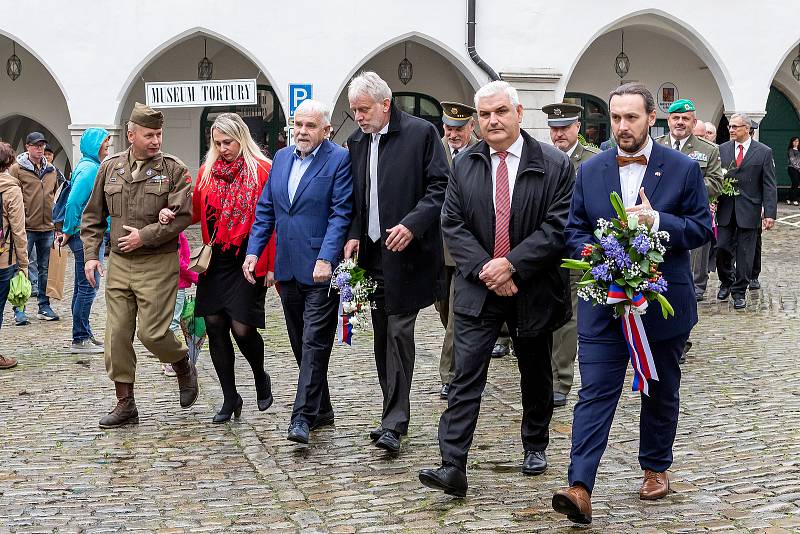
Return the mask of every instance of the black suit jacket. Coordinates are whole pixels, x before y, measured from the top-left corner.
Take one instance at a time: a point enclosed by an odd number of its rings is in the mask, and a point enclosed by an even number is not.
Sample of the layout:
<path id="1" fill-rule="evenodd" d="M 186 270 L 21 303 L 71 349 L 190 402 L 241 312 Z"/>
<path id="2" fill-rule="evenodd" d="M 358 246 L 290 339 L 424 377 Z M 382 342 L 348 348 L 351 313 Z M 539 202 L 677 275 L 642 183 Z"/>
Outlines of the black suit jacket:
<path id="1" fill-rule="evenodd" d="M 752 140 L 739 169 L 735 165 L 735 141 L 728 141 L 720 145 L 720 155 L 723 169 L 728 169 L 728 173 L 736 177 L 737 182 L 735 186 L 740 194 L 733 196 L 721 195 L 718 200 L 717 221 L 719 225 L 726 226 L 731 225 L 734 212 L 736 227 L 751 229 L 760 228 L 762 208 L 764 212 L 764 217 L 775 219 L 777 215 L 777 191 L 774 161 L 771 148 L 757 141 Z"/>
<path id="2" fill-rule="evenodd" d="M 568 216 L 574 180 L 574 171 L 567 155 L 552 146 L 541 144 L 523 131 L 523 145 L 511 203 L 510 236 L 511 252 L 506 256 L 518 272 L 512 277 L 519 290 L 515 297 L 517 310 L 517 336 L 534 336 L 554 330 L 564 324 L 572 314 L 567 273 L 560 266 L 562 258 L 566 257 L 564 231 Z M 480 315 L 489 290 L 478 277 L 482 267 L 492 259 L 495 237 L 495 215 L 489 145 L 483 140 L 455 158 L 454 175 L 448 187 L 442 215 L 442 227 L 446 243 L 457 265 L 454 304 L 455 311 L 476 317 Z"/>
<path id="3" fill-rule="evenodd" d="M 411 313 L 425 307 L 442 298 L 444 293 L 443 251 L 439 221 L 445 192 L 451 173 L 438 131 L 431 123 L 403 112 L 391 104 L 388 132 L 380 137 L 378 164 L 378 198 L 381 229 L 382 265 L 385 284 L 385 302 L 387 314 Z M 347 140 L 351 158 L 354 193 L 354 213 L 348 239 L 360 239 L 360 250 L 365 250 L 364 243 L 368 238 L 368 197 L 370 134 L 364 134 L 359 128 Z M 414 239 L 402 252 L 390 252 L 385 248 L 386 230 L 401 223 L 413 233 Z"/>

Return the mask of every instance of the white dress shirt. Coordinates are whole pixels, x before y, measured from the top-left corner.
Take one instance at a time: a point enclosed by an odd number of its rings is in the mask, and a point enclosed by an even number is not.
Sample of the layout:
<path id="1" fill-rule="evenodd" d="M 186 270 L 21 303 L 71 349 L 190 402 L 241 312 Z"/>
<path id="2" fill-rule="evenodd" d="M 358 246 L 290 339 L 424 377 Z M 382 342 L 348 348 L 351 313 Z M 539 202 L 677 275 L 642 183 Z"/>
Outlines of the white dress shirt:
<path id="1" fill-rule="evenodd" d="M 523 138 L 521 133 L 516 140 L 507 150 L 506 163 L 508 170 L 508 175 L 509 197 L 510 205 L 513 201 L 513 197 L 515 182 L 519 166 L 523 144 Z M 499 156 L 496 155 L 497 151 L 490 147 L 490 156 L 492 168 L 492 198 L 496 208 L 496 180 L 497 170 L 501 161 Z"/>
<path id="2" fill-rule="evenodd" d="M 683 148 L 688 139 L 688 135 L 687 137 L 679 141 L 679 151 L 682 151 Z M 670 147 L 674 149 L 675 148 L 675 144 L 677 140 L 670 134 Z"/>
<path id="3" fill-rule="evenodd" d="M 369 194 L 368 231 L 368 235 L 373 242 L 377 242 L 381 237 L 378 195 L 378 176 L 379 144 L 380 136 L 388 133 L 388 123 L 377 133 L 371 135 L 369 170 L 370 187 Z"/>
<path id="4" fill-rule="evenodd" d="M 636 163 L 632 163 L 623 167 L 619 167 L 620 185 L 624 207 L 628 208 L 636 205 L 639 198 L 639 193 L 647 167 L 647 166 Z M 647 142 L 645 146 L 637 152 L 633 154 L 628 154 L 618 147 L 618 155 L 628 157 L 636 157 L 640 155 L 645 155 L 649 165 L 653 144 L 652 139 L 648 136 Z M 660 218 L 658 212 L 655 212 L 654 218 L 653 231 L 658 231 Z M 650 194 L 646 190 L 645 195 Z"/>
<path id="5" fill-rule="evenodd" d="M 752 137 L 748 137 L 744 143 L 735 142 L 734 161 L 734 165 L 738 155 L 740 146 L 744 147 L 743 154 L 743 160 L 746 155 L 748 151 L 752 141 Z"/>

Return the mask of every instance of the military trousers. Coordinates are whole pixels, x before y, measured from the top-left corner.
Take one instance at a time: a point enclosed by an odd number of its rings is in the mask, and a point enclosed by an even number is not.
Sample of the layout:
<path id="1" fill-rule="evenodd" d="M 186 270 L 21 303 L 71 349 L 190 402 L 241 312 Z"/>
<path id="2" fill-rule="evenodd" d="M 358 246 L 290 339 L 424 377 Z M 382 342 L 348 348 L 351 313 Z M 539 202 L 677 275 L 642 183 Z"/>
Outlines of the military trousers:
<path id="1" fill-rule="evenodd" d="M 565 395 L 569 393 L 573 384 L 574 372 L 574 365 L 577 355 L 577 285 L 583 273 L 577 274 L 573 270 L 570 274 L 571 280 L 571 295 L 572 317 L 566 324 L 553 333 L 552 361 L 553 381 L 553 390 Z"/>
<path id="2" fill-rule="evenodd" d="M 105 291 L 107 314 L 104 350 L 106 369 L 109 377 L 116 382 L 135 383 L 136 353 L 133 347 L 134 333 L 138 331 L 137 336 L 147 350 L 163 363 L 175 363 L 188 355 L 187 345 L 170 330 L 178 287 L 179 259 L 177 250 L 171 253 L 133 256 L 112 252 L 109 258 Z"/>
<path id="3" fill-rule="evenodd" d="M 445 329 L 445 333 L 440 358 L 439 371 L 442 384 L 450 384 L 454 376 L 455 369 L 453 337 L 454 329 L 454 317 L 453 306 L 455 274 L 455 267 L 449 266 L 445 266 L 445 292 L 446 298 L 436 302 L 435 307 L 439 314 L 442 324 Z"/>

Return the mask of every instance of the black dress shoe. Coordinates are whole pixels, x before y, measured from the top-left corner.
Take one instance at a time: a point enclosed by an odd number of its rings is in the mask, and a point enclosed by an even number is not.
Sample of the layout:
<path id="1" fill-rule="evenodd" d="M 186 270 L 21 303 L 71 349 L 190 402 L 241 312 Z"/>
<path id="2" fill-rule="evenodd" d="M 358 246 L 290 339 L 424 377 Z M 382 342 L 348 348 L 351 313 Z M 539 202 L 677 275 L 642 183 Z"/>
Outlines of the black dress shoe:
<path id="1" fill-rule="evenodd" d="M 290 424 L 287 436 L 287 440 L 298 443 L 304 444 L 308 444 L 309 440 L 309 425 L 303 421 L 295 421 Z"/>
<path id="2" fill-rule="evenodd" d="M 705 300 L 705 298 L 704 293 L 695 293 L 697 303 Z"/>
<path id="3" fill-rule="evenodd" d="M 449 393 L 450 389 L 450 384 L 443 384 L 440 391 L 440 399 L 445 400 L 449 399 L 448 398 Z"/>
<path id="4" fill-rule="evenodd" d="M 731 289 L 729 286 L 721 286 L 718 293 L 717 298 L 719 300 L 723 301 L 728 299 L 730 295 Z"/>
<path id="5" fill-rule="evenodd" d="M 491 358 L 498 358 L 503 357 L 508 355 L 510 351 L 509 347 L 498 342 L 494 347 L 492 351 Z"/>
<path id="6" fill-rule="evenodd" d="M 455 467 L 451 466 L 443 466 L 437 469 L 424 469 L 419 471 L 419 480 L 425 486 L 434 489 L 442 490 L 446 494 L 461 498 L 465 497 L 468 488 L 466 474 Z"/>
<path id="7" fill-rule="evenodd" d="M 746 307 L 746 301 L 744 297 L 734 297 L 733 300 L 733 307 L 738 310 L 747 308 Z"/>
<path id="8" fill-rule="evenodd" d="M 561 392 L 553 391 L 553 403 L 554 407 L 562 407 L 566 405 L 567 399 L 567 395 Z"/>
<path id="9" fill-rule="evenodd" d="M 384 429 L 380 426 L 369 432 L 369 436 L 371 441 L 376 441 L 383 435 L 384 431 Z"/>
<path id="10" fill-rule="evenodd" d="M 318 414 L 314 421 L 310 426 L 310 430 L 313 431 L 326 426 L 330 426 L 334 424 L 335 418 L 333 411 L 323 414 Z"/>
<path id="11" fill-rule="evenodd" d="M 401 447 L 400 436 L 395 431 L 386 429 L 380 437 L 375 443 L 376 447 L 380 448 L 392 453 L 398 453 Z"/>
<path id="12" fill-rule="evenodd" d="M 223 406 L 217 414 L 213 417 L 212 422 L 216 424 L 220 424 L 229 421 L 233 415 L 237 419 L 240 417 L 243 406 L 243 401 L 241 396 L 237 395 L 237 399 L 235 405 L 231 408 L 227 408 L 223 402 Z"/>
<path id="13" fill-rule="evenodd" d="M 761 285 L 759 280 L 755 279 L 749 281 L 749 290 L 759 290 L 761 289 Z"/>
<path id="14" fill-rule="evenodd" d="M 521 469 L 523 474 L 528 475 L 538 475 L 544 473 L 547 468 L 547 459 L 544 451 L 525 451 L 525 458 Z"/>

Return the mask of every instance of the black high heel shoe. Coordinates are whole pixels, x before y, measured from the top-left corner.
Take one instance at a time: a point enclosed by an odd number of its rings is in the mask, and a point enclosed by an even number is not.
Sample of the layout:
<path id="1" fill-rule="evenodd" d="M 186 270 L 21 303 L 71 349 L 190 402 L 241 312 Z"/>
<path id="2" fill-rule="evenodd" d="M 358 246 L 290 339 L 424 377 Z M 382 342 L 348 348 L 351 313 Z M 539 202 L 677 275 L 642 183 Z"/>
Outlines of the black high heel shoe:
<path id="1" fill-rule="evenodd" d="M 212 422 L 216 424 L 220 424 L 229 421 L 233 415 L 237 420 L 240 416 L 242 411 L 243 405 L 243 400 L 240 395 L 237 395 L 237 399 L 236 404 L 232 411 L 226 412 L 224 404 L 220 410 L 213 418 Z"/>
<path id="2" fill-rule="evenodd" d="M 264 411 L 271 407 L 274 401 L 271 388 L 271 381 L 270 376 L 266 373 L 266 385 L 261 388 L 256 388 L 266 390 L 266 394 L 265 398 L 258 398 L 257 401 L 258 411 Z"/>

